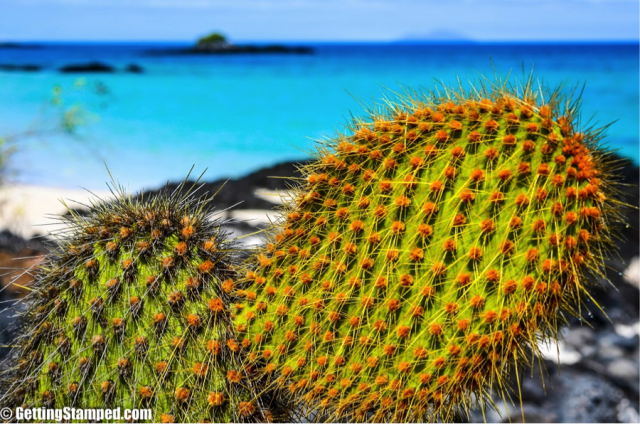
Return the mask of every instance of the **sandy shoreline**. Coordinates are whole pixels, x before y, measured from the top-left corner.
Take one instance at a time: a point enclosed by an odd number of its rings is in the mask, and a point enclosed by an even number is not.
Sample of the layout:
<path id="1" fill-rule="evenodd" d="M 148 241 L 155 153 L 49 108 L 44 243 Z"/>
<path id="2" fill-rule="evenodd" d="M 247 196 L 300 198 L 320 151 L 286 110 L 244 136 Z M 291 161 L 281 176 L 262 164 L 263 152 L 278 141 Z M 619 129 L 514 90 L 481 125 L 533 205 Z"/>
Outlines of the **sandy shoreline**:
<path id="1" fill-rule="evenodd" d="M 74 189 L 14 184 L 8 184 L 0 188 L 0 229 L 9 230 L 15 234 L 27 238 L 47 234 L 61 228 L 62 224 L 55 220 L 54 216 L 62 215 L 68 212 L 63 200 L 69 208 L 82 208 L 90 199 L 110 197 L 110 193 L 106 190 L 90 192 L 79 188 Z"/>

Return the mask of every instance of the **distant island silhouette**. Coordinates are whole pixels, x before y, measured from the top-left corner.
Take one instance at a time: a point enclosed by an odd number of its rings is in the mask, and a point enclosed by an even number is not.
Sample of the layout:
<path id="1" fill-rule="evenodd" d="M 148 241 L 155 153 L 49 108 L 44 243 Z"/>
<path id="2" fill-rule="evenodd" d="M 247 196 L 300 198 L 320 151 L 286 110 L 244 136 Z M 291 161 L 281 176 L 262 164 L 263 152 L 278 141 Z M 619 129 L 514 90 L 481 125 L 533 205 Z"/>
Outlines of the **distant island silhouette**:
<path id="1" fill-rule="evenodd" d="M 116 72 L 116 68 L 108 64 L 100 62 L 90 62 L 86 63 L 77 63 L 66 65 L 58 69 L 60 73 L 112 73 Z M 127 65 L 123 68 L 123 72 L 127 73 L 140 74 L 144 72 L 144 70 L 140 65 L 133 63 Z"/>
<path id="2" fill-rule="evenodd" d="M 31 43 L 5 42 L 0 42 L 0 49 L 38 49 L 42 48 L 42 46 L 38 44 Z"/>
<path id="3" fill-rule="evenodd" d="M 288 46 L 277 44 L 260 45 L 254 44 L 233 44 L 221 33 L 215 32 L 198 39 L 193 47 L 185 48 L 168 48 L 147 50 L 147 54 L 152 55 L 210 55 L 233 54 L 314 54 L 313 48 L 299 46 Z"/>

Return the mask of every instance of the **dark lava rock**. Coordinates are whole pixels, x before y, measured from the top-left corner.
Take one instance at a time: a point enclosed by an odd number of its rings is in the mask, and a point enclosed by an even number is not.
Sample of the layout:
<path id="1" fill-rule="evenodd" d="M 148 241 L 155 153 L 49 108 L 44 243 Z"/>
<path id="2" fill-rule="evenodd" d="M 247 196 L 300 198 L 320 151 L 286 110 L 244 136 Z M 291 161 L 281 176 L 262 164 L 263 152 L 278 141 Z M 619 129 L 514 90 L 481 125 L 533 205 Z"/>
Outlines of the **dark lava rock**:
<path id="1" fill-rule="evenodd" d="M 626 358 L 618 358 L 607 365 L 607 374 L 612 380 L 614 382 L 623 388 L 632 391 L 637 395 L 640 391 L 639 382 L 639 373 L 637 357 L 633 360 Z"/>
<path id="2" fill-rule="evenodd" d="M 259 170 L 238 179 L 220 179 L 212 182 L 198 183 L 196 187 L 203 186 L 197 191 L 198 195 L 212 194 L 216 193 L 215 200 L 210 206 L 219 211 L 233 206 L 236 209 L 261 209 L 270 210 L 274 207 L 273 203 L 258 197 L 254 195 L 256 189 L 281 190 L 286 190 L 291 186 L 292 182 L 286 178 L 280 177 L 301 177 L 296 167 L 305 162 L 288 162 Z M 156 193 L 160 190 L 175 190 L 180 183 L 170 182 L 165 187 L 145 192 L 144 196 L 147 197 Z M 188 183 L 186 188 L 192 187 Z"/>
<path id="3" fill-rule="evenodd" d="M 31 281 L 31 275 L 24 271 L 36 265 L 42 255 L 49 250 L 49 244 L 41 239 L 35 239 L 27 240 L 6 230 L 0 232 L 0 267 L 3 271 L 0 275 L 0 318 L 0 360 L 8 354 L 10 342 L 15 336 L 14 331 L 18 329 L 11 330 L 11 324 L 15 319 L 15 311 L 10 308 L 17 300 L 25 295 L 28 291 L 23 287 L 28 287 Z"/>
<path id="4" fill-rule="evenodd" d="M 42 48 L 42 46 L 37 44 L 26 43 L 6 42 L 1 42 L 0 45 L 0 49 L 38 49 Z"/>
<path id="5" fill-rule="evenodd" d="M 307 47 L 293 47 L 281 45 L 268 45 L 264 46 L 258 45 L 235 45 L 231 44 L 219 45 L 213 44 L 211 45 L 201 45 L 189 48 L 158 49 L 148 50 L 146 54 L 152 56 L 189 55 L 219 55 L 242 54 L 314 54 L 314 49 Z"/>
<path id="6" fill-rule="evenodd" d="M 541 363 L 536 360 L 531 368 L 520 368 L 520 375 L 519 377 L 520 387 L 519 391 L 523 404 L 540 406 L 549 401 L 550 390 L 553 386 L 554 382 L 558 377 L 558 367 L 556 363 L 551 361 L 545 361 Z M 510 383 L 517 393 L 518 379 L 515 374 L 511 376 Z M 514 402 L 518 403 L 517 399 L 514 399 Z"/>
<path id="7" fill-rule="evenodd" d="M 594 345 L 596 334 L 592 329 L 585 325 L 581 326 L 576 326 L 570 327 L 568 332 L 563 336 L 564 340 L 568 347 L 570 347 L 584 356 L 592 356 L 596 351 L 597 345 Z"/>
<path id="8" fill-rule="evenodd" d="M 33 238 L 29 240 L 25 239 L 20 236 L 15 234 L 8 230 L 2 230 L 0 233 L 0 252 L 3 252 L 11 254 L 16 254 L 28 250 L 32 250 L 38 252 L 45 253 L 49 251 L 49 242 L 41 237 Z"/>
<path id="9" fill-rule="evenodd" d="M 72 64 L 64 66 L 58 70 L 62 73 L 112 73 L 116 70 L 112 66 L 99 62 L 89 62 L 91 63 L 77 64 Z"/>
<path id="10" fill-rule="evenodd" d="M 518 407 L 510 416 L 510 423 L 553 423 L 559 421 L 556 413 L 545 408 L 537 407 L 530 405 L 523 405 L 524 417 L 523 421 L 523 415 L 520 409 Z"/>
<path id="11" fill-rule="evenodd" d="M 193 54 L 232 54 L 247 53 L 251 54 L 262 53 L 277 53 L 300 54 L 313 54 L 313 49 L 306 47 L 291 47 L 280 45 L 268 45 L 264 46 L 250 45 L 240 45 L 228 44 L 224 45 L 213 44 L 209 45 L 198 45 L 192 49 L 188 49 Z"/>
<path id="12" fill-rule="evenodd" d="M 140 74 L 144 73 L 144 69 L 140 65 L 136 64 L 128 64 L 124 69 L 125 72 L 131 73 Z"/>
<path id="13" fill-rule="evenodd" d="M 561 422 L 569 422 L 597 423 L 602 422 L 618 422 L 617 407 L 624 397 L 623 392 L 599 376 L 569 373 L 563 373 L 562 379 L 565 393 L 558 397 L 562 406 L 558 410 Z"/>
<path id="14" fill-rule="evenodd" d="M 41 66 L 33 64 L 0 64 L 0 70 L 4 71 L 25 72 L 36 72 L 41 70 L 42 68 Z"/>
<path id="15" fill-rule="evenodd" d="M 611 345 L 625 350 L 630 353 L 638 346 L 638 336 L 630 337 L 625 337 L 616 333 L 608 333 L 608 334 L 601 336 L 598 343 L 602 345 Z"/>

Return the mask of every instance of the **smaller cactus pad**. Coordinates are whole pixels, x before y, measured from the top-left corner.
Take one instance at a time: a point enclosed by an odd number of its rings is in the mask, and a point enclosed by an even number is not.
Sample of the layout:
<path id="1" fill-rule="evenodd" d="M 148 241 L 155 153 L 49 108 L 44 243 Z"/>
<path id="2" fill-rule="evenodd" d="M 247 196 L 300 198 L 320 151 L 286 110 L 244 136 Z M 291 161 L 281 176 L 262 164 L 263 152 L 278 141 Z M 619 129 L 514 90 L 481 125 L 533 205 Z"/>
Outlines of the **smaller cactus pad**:
<path id="1" fill-rule="evenodd" d="M 184 186 L 172 194 L 163 192 L 146 201 L 134 200 L 119 190 L 115 200 L 95 202 L 86 217 L 76 216 L 66 220 L 69 228 L 60 235 L 59 246 L 33 269 L 35 281 L 26 302 L 27 311 L 21 318 L 21 333 L 13 353 L 8 374 L 4 375 L 2 405 L 55 408 L 70 406 L 88 408 L 152 408 L 155 422 L 264 421 L 267 412 L 262 399 L 255 395 L 240 362 L 241 341 L 235 338 L 231 318 L 234 307 L 234 267 L 238 257 L 235 246 L 221 227 L 222 221 L 206 211 L 210 199 L 183 194 Z"/>
<path id="2" fill-rule="evenodd" d="M 603 274 L 605 250 L 611 245 L 611 225 L 619 218 L 605 155 L 596 148 L 599 131 L 579 132 L 576 106 L 555 92 L 535 93 L 530 86 L 507 90 L 501 85 L 466 93 L 447 89 L 445 95 L 413 97 L 351 124 L 349 133 L 324 143 L 314 163 L 303 168 L 308 182 L 285 207 L 285 215 L 271 242 L 247 265 L 244 307 L 235 318 L 236 329 L 250 348 L 249 359 L 260 373 L 270 376 L 282 394 L 301 401 L 318 419 L 391 422 L 398 421 L 450 420 L 482 401 L 492 387 L 504 392 L 508 373 L 531 359 L 540 340 L 557 339 L 566 312 L 578 314 L 594 276 Z"/>

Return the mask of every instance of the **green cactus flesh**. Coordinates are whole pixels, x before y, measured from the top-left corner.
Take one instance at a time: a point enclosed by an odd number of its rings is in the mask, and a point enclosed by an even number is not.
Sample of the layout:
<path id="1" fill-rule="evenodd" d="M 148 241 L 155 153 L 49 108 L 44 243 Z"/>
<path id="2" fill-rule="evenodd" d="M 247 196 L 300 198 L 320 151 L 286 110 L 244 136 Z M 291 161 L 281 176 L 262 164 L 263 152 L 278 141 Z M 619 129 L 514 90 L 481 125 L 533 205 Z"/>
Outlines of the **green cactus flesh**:
<path id="1" fill-rule="evenodd" d="M 53 408 L 66 406 L 101 408 L 112 406 L 153 409 L 155 422 L 264 420 L 264 410 L 249 386 L 238 356 L 242 346 L 234 338 L 229 305 L 233 305 L 234 247 L 220 226 L 221 221 L 204 212 L 205 201 L 174 193 L 159 195 L 144 204 L 122 194 L 113 202 L 97 202 L 87 216 L 69 220 L 70 228 L 60 241 L 60 247 L 35 269 L 35 280 L 27 312 L 22 319 L 25 333 L 18 339 L 13 368 L 5 382 L 4 405 Z"/>
<path id="2" fill-rule="evenodd" d="M 302 402 L 304 411 L 317 419 L 368 421 L 450 420 L 485 400 L 491 386 L 506 394 L 506 375 L 533 358 L 540 340 L 556 339 L 566 311 L 576 315 L 588 295 L 584 287 L 603 271 L 603 252 L 610 243 L 610 221 L 617 219 L 604 155 L 594 147 L 600 132 L 577 132 L 577 112 L 555 91 L 543 101 L 528 86 L 519 92 L 493 87 L 480 96 L 449 92 L 443 97 L 411 98 L 380 113 L 372 112 L 370 120 L 355 119 L 349 132 L 325 143 L 315 162 L 303 169 L 308 182 L 285 207 L 286 215 L 274 238 L 248 266 L 243 308 L 234 322 L 249 348 L 249 359 L 259 375 L 269 376 L 280 392 Z"/>

